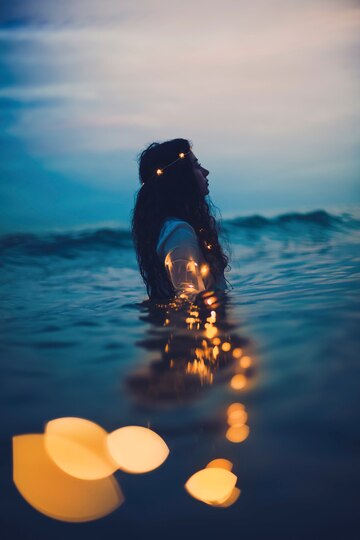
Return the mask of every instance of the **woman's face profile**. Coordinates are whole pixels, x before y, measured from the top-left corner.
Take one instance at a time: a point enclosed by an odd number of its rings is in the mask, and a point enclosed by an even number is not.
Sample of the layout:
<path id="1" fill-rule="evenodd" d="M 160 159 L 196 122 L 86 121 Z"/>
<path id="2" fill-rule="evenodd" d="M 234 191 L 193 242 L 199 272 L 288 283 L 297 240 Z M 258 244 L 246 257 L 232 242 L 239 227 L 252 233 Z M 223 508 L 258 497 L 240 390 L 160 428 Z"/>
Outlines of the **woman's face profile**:
<path id="1" fill-rule="evenodd" d="M 208 183 L 207 177 L 209 173 L 209 171 L 203 167 L 201 165 L 195 155 L 190 151 L 189 157 L 193 166 L 195 177 L 200 190 L 200 193 L 205 196 L 209 194 Z"/>

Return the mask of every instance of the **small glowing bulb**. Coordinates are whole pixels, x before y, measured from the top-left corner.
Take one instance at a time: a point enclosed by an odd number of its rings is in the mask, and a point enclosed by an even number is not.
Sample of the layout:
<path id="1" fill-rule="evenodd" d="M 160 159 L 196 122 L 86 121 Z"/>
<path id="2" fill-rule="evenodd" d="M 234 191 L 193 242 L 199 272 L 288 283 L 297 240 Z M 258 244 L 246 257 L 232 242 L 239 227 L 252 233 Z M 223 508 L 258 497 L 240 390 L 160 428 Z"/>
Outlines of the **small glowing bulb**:
<path id="1" fill-rule="evenodd" d="M 159 176 L 163 174 L 163 173 L 162 169 L 157 169 L 156 174 Z"/>
<path id="2" fill-rule="evenodd" d="M 180 158 L 184 158 L 185 156 L 185 154 L 184 153 L 180 153 L 179 156 Z"/>

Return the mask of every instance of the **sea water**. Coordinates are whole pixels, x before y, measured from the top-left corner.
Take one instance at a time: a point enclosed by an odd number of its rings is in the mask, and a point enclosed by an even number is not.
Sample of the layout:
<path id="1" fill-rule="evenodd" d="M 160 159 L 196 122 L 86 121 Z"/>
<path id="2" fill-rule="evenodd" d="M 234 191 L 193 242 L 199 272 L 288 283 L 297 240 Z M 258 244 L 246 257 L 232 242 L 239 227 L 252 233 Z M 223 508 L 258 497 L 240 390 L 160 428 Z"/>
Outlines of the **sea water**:
<path id="1" fill-rule="evenodd" d="M 225 274 L 231 287 L 223 299 L 211 294 L 207 312 L 200 314 L 194 307 L 187 313 L 176 306 L 149 305 L 139 274 L 129 230 L 106 228 L 43 234 L 11 234 L 1 237 L 1 431 L 1 488 L 2 538 L 40 539 L 117 538 L 148 538 L 347 539 L 358 538 L 359 422 L 359 316 L 360 222 L 351 214 L 335 214 L 320 210 L 303 214 L 284 214 L 271 218 L 253 216 L 224 221 L 224 228 L 232 250 L 231 271 Z M 83 523 L 70 523 L 50 516 L 24 499 L 13 480 L 13 436 L 43 434 L 48 421 L 69 416 L 93 421 L 108 432 L 132 425 L 148 427 L 164 439 L 170 453 L 162 465 L 147 474 L 132 474 L 120 469 L 113 474 L 123 499 L 113 511 Z M 237 500 L 224 507 L 194 498 L 184 486 L 190 477 L 216 459 L 227 459 L 236 478 Z M 235 403 L 247 413 L 238 443 L 231 434 L 230 407 Z"/>

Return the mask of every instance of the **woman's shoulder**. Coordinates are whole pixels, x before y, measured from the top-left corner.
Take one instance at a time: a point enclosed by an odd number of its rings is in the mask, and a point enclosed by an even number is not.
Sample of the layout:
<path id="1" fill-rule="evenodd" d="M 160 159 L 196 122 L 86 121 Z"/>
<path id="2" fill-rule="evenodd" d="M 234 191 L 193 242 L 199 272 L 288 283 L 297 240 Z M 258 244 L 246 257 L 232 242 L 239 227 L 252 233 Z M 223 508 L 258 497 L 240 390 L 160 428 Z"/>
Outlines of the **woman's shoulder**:
<path id="1" fill-rule="evenodd" d="M 157 245 L 157 253 L 161 252 L 165 244 L 171 239 L 177 242 L 184 240 L 196 239 L 196 235 L 195 231 L 191 225 L 187 222 L 179 218 L 169 217 L 164 222 L 160 231 L 159 237 Z"/>
<path id="2" fill-rule="evenodd" d="M 191 231 L 192 233 L 196 233 L 195 232 L 192 226 L 186 221 L 179 218 L 172 217 L 168 217 L 164 222 L 161 229 L 160 233 L 160 237 L 165 234 L 167 235 L 171 233 L 176 230 L 178 231 L 180 230 Z"/>

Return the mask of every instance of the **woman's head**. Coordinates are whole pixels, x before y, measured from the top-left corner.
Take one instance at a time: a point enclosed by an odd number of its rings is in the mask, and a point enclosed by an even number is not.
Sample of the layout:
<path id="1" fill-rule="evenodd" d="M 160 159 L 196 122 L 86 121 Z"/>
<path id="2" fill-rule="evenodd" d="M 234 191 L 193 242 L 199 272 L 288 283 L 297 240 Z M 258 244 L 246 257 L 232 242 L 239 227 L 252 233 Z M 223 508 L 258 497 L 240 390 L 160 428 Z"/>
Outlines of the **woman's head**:
<path id="1" fill-rule="evenodd" d="M 161 295 L 157 289 L 157 283 L 166 281 L 169 290 L 173 290 L 164 268 L 163 261 L 159 261 L 156 251 L 156 247 L 161 227 L 167 217 L 175 217 L 188 222 L 194 229 L 198 237 L 200 247 L 215 276 L 221 273 L 226 266 L 228 261 L 222 250 L 218 240 L 218 235 L 215 221 L 210 209 L 211 202 L 206 200 L 205 196 L 209 194 L 207 177 L 209 173 L 198 161 L 188 140 L 179 138 L 161 143 L 151 143 L 139 156 L 139 178 L 141 186 L 136 198 L 133 214 L 132 229 L 135 246 L 141 274 L 147 287 L 149 297 L 160 297 Z M 213 246 L 211 254 L 206 248 L 207 244 Z"/>
<path id="2" fill-rule="evenodd" d="M 185 139 L 175 139 L 161 143 L 152 143 L 139 155 L 139 173 L 140 181 L 144 190 L 153 192 L 158 199 L 165 201 L 167 212 L 172 208 L 176 212 L 180 206 L 183 211 L 184 207 L 197 205 L 200 199 L 209 193 L 208 188 L 207 176 L 210 172 L 202 167 L 199 163 L 191 148 L 191 143 Z"/>

